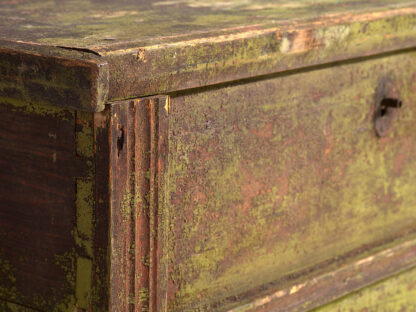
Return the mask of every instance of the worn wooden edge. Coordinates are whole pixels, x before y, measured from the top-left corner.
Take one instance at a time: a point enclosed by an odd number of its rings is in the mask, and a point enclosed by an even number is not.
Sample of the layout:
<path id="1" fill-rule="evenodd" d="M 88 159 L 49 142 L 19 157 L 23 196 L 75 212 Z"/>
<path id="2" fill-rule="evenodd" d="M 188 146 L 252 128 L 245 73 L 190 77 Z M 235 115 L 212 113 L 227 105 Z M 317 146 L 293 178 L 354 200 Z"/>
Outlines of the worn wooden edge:
<path id="1" fill-rule="evenodd" d="M 109 79 L 108 74 L 108 63 L 91 51 L 84 51 L 73 49 L 19 43 L 0 40 L 0 96 L 11 101 L 19 102 L 24 101 L 33 105 L 49 105 L 75 109 L 90 112 L 98 112 L 103 110 L 107 99 Z"/>
<path id="2" fill-rule="evenodd" d="M 161 193 L 169 178 L 165 171 L 168 162 L 166 158 L 169 107 L 169 97 L 162 96 L 116 102 L 111 107 L 112 147 L 111 177 L 112 207 L 112 228 L 111 232 L 112 246 L 111 259 L 112 283 L 112 298 L 110 311 L 165 311 L 168 307 L 168 296 L 172 290 L 169 283 L 169 252 L 168 247 L 169 213 L 166 202 L 168 195 Z M 240 296 L 215 303 L 209 308 L 213 311 L 224 311 L 227 307 L 230 312 L 257 311 L 306 311 L 324 304 L 416 265 L 416 243 L 415 234 L 412 228 L 407 228 L 387 240 L 375 242 L 369 246 L 364 246 L 346 255 L 341 255 L 322 264 L 317 268 L 306 268 L 305 272 L 288 272 L 288 277 L 271 284 L 254 289 Z M 235 308 L 229 309 L 236 304 L 241 304 Z"/>
<path id="3" fill-rule="evenodd" d="M 328 303 L 341 297 L 349 293 L 360 289 L 408 269 L 416 265 L 416 239 L 412 239 L 390 248 L 385 249 L 379 252 L 348 264 L 336 270 L 321 275 L 298 284 L 295 284 L 287 288 L 277 289 L 250 302 L 229 310 L 227 312 L 236 312 L 253 311 L 257 312 L 266 311 L 306 311 Z"/>
<path id="4" fill-rule="evenodd" d="M 106 100 L 115 101 L 168 93 L 247 79 L 253 77 L 267 75 L 351 59 L 372 56 L 416 47 L 416 4 L 406 3 L 400 6 L 384 7 L 375 7 L 373 12 L 363 11 L 332 14 L 327 14 L 315 19 L 281 21 L 271 24 L 246 26 L 201 34 L 197 37 L 170 39 L 161 37 L 159 43 L 144 44 L 132 42 L 88 49 L 42 45 L 28 42 L 23 43 L 0 40 L 1 63 L 0 82 L 4 93 L 13 99 L 30 101 L 90 111 L 103 111 Z"/>
<path id="5" fill-rule="evenodd" d="M 271 74 L 350 59 L 376 55 L 416 47 L 416 5 L 409 3 L 407 7 L 393 8 L 379 7 L 373 12 L 355 12 L 327 15 L 311 20 L 294 20 L 281 22 L 277 25 L 250 26 L 206 35 L 200 38 L 145 46 L 125 46 L 119 49 L 109 50 L 96 50 L 108 61 L 111 74 L 109 92 L 109 99 L 114 100 L 168 93 L 187 89 L 196 88 L 259 76 Z"/>
<path id="6" fill-rule="evenodd" d="M 163 173 L 165 166 L 164 151 L 167 147 L 167 136 L 162 134 L 167 131 L 166 112 L 170 98 L 163 96 L 148 98 L 119 102 L 114 105 L 110 106 L 109 144 L 111 148 L 110 155 L 110 203 L 111 207 L 110 234 L 111 245 L 110 260 L 111 264 L 110 281 L 111 288 L 110 299 L 110 311 L 161 311 L 165 309 L 167 294 L 167 253 L 164 242 L 166 238 L 165 219 L 162 209 L 163 194 L 158 193 L 165 178 Z"/>
<path id="7" fill-rule="evenodd" d="M 109 276 L 110 268 L 109 253 L 110 249 L 109 228 L 110 201 L 109 186 L 109 171 L 110 165 L 109 160 L 110 150 L 108 133 L 109 131 L 109 109 L 107 106 L 104 111 L 93 114 L 93 120 L 94 128 L 93 132 L 94 146 L 93 148 L 94 152 L 95 172 L 94 181 L 94 221 L 95 229 L 93 239 L 95 246 L 94 260 L 92 267 L 93 274 L 92 285 L 92 293 L 93 303 L 98 311 L 104 310 L 108 310 L 109 295 L 110 291 L 109 286 Z"/>

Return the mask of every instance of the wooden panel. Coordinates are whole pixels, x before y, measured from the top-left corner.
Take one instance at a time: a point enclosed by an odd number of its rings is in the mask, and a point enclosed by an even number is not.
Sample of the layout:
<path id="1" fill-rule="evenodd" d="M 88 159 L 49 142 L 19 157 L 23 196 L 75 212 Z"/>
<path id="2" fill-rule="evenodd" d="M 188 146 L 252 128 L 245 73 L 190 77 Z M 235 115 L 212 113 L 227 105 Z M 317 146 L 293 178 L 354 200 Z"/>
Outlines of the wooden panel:
<path id="1" fill-rule="evenodd" d="M 60 63 L 58 67 L 42 66 L 38 72 L 30 66 L 15 67 L 20 84 L 12 86 L 17 95 L 27 100 L 29 94 L 36 97 L 43 95 L 42 101 L 54 99 L 53 105 L 65 105 L 90 110 L 103 110 L 107 92 L 110 99 L 115 100 L 158 94 L 216 84 L 348 59 L 412 48 L 416 46 L 416 6 L 412 1 L 398 0 L 359 1 L 355 0 L 285 1 L 248 0 L 243 2 L 238 0 L 226 1 L 213 0 L 208 2 L 191 0 L 169 1 L 95 1 L 66 0 L 61 2 L 32 0 L 18 1 L 2 0 L 0 4 L 0 48 L 6 48 L 13 44 L 19 52 L 29 51 L 28 61 L 35 57 L 35 64 L 42 63 L 44 57 L 51 53 L 55 56 L 49 61 L 53 64 Z M 87 84 L 74 88 L 80 81 L 79 77 L 74 78 L 72 72 L 81 70 L 80 77 L 87 78 L 92 87 L 87 89 Z M 36 78 L 27 80 L 20 77 L 27 72 Z M 107 85 L 106 62 L 111 73 Z M 77 63 L 66 54 L 76 54 Z M 52 91 L 57 93 L 57 97 L 48 97 Z M 60 74 L 51 82 L 51 74 Z M 83 96 L 77 103 L 71 99 Z M 64 54 L 65 60 L 55 59 Z M 6 78 L 2 83 L 10 86 Z"/>
<path id="2" fill-rule="evenodd" d="M 284 76 L 272 79 L 195 93 L 189 92 L 171 99 L 167 133 L 159 133 L 161 137 L 168 136 L 167 166 L 161 183 L 165 201 L 159 201 L 164 226 L 160 231 L 166 231 L 163 250 L 168 254 L 167 304 L 170 311 L 221 310 L 239 305 L 269 288 L 278 290 L 340 265 L 413 232 L 416 228 L 414 209 L 416 202 L 414 180 L 416 176 L 415 120 L 416 113 L 415 66 L 416 54 L 409 53 Z M 380 84 L 387 79 L 394 81 L 397 96 L 403 100 L 403 106 L 389 134 L 378 138 L 374 129 L 375 102 L 380 96 Z"/>
<path id="3" fill-rule="evenodd" d="M 0 86 L 1 98 L 19 103 L 23 101 L 29 105 L 53 105 L 58 107 L 71 108 L 92 112 L 103 110 L 108 90 L 108 74 L 106 62 L 99 59 L 96 55 L 65 49 L 50 47 L 46 48 L 41 46 L 31 47 L 18 43 L 13 43 L 0 40 Z"/>
<path id="4" fill-rule="evenodd" d="M 379 0 L 375 3 L 369 0 L 360 1 L 354 0 L 299 0 L 294 4 L 286 0 L 249 0 L 245 1 L 235 0 L 224 2 L 220 0 L 198 1 L 192 0 L 170 1 L 133 0 L 111 1 L 89 0 L 85 1 L 67 0 L 56 6 L 54 2 L 34 0 L 16 1 L 0 0 L 0 37 L 13 41 L 30 42 L 55 46 L 77 47 L 83 49 L 111 50 L 118 46 L 134 43 L 143 44 L 161 44 L 188 36 L 196 38 L 207 34 L 238 27 L 280 23 L 290 20 L 301 20 L 319 18 L 324 13 L 335 15 L 347 12 L 363 12 L 385 11 L 405 6 L 409 3 L 402 0 Z"/>
<path id="5" fill-rule="evenodd" d="M 3 312 L 36 312 L 38 311 L 29 308 L 12 303 L 5 301 L 4 302 L 1 298 L 0 300 L 0 310 Z"/>
<path id="6" fill-rule="evenodd" d="M 77 308 L 81 311 L 103 311 L 108 303 L 106 299 L 107 283 L 106 265 L 108 239 L 106 234 L 108 230 L 106 211 L 100 212 L 95 209 L 95 175 L 93 114 L 85 113 L 40 105 L 35 107 L 29 103 L 12 101 L 1 99 L 0 106 L 0 261 L 0 299 L 10 302 L 5 306 L 19 306 L 30 307 L 37 311 L 73 311 Z"/>
<path id="7" fill-rule="evenodd" d="M 312 311 L 314 312 L 356 312 L 360 311 L 371 312 L 397 312 L 416 311 L 416 269 L 412 269 L 399 275 L 383 281 L 364 289 L 351 294 L 337 301 Z"/>
<path id="8" fill-rule="evenodd" d="M 343 266 L 342 263 L 350 259 L 336 260 L 325 268 L 326 272 L 312 278 L 306 275 L 303 281 L 296 283 L 290 283 L 289 287 L 283 288 L 277 288 L 273 291 L 266 291 L 265 294 L 259 294 L 257 298 L 228 311 L 231 312 L 266 312 L 271 311 L 288 312 L 307 311 L 338 298 L 404 270 L 415 266 L 416 262 L 416 240 L 412 239 L 403 243 L 394 242 L 394 246 L 370 255 L 364 258 L 362 254 L 358 260 L 349 262 Z"/>
<path id="9" fill-rule="evenodd" d="M 163 135 L 166 131 L 168 98 L 164 96 L 128 101 L 117 103 L 112 107 L 111 114 L 110 142 L 111 148 L 110 160 L 111 168 L 110 172 L 111 206 L 111 272 L 110 277 L 111 283 L 111 311 L 149 311 L 153 312 L 165 310 L 166 278 L 166 253 L 163 249 L 163 227 L 160 200 L 164 196 L 160 192 L 165 160 L 167 136 Z"/>

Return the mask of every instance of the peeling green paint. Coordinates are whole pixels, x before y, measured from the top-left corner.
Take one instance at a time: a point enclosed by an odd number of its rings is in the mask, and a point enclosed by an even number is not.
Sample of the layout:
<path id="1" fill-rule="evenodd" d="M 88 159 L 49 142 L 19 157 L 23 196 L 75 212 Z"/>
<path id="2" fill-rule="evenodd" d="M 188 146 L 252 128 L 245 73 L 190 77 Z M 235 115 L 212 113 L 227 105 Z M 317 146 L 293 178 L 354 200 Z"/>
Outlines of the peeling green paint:
<path id="1" fill-rule="evenodd" d="M 73 0 L 57 8 L 52 1 L 21 3 L 5 3 L 0 10 L 2 17 L 1 25 L 13 27 L 13 35 L 21 40 L 28 38 L 39 43 L 46 43 L 57 46 L 72 46 L 85 47 L 101 45 L 105 47 L 128 41 L 152 43 L 162 37 L 166 40 L 185 34 L 213 32 L 240 26 L 270 24 L 295 19 L 313 19 L 324 12 L 331 14 L 362 11 L 371 12 L 375 9 L 372 1 L 342 0 L 344 1 L 330 0 L 312 2 L 304 0 L 295 2 L 279 1 L 218 1 L 196 1 L 192 0 L 176 1 L 161 1 L 153 3 L 145 2 L 124 1 L 123 4 L 101 3 L 99 7 L 92 1 L 80 1 Z M 376 8 L 381 11 L 402 6 L 403 1 L 397 0 L 384 0 L 378 2 Z M 66 14 L 51 14 L 46 17 L 44 12 L 57 12 L 57 10 Z M 25 23 L 19 22 L 24 17 Z"/>
<path id="2" fill-rule="evenodd" d="M 2 253 L 0 255 L 0 280 L 3 281 L 7 281 L 7 286 L 5 285 L 0 285 L 0 297 L 5 298 L 7 298 L 12 301 L 17 299 L 17 293 L 15 273 L 15 269 L 7 259 L 3 258 Z M 12 286 L 10 288 L 10 285 L 14 285 Z"/>
<path id="3" fill-rule="evenodd" d="M 5 301 L 1 299 L 0 300 L 0 311 L 5 312 L 38 312 L 34 310 L 20 305 Z"/>
<path id="4" fill-rule="evenodd" d="M 91 296 L 92 280 L 91 282 L 92 276 L 92 263 L 91 259 L 86 258 L 82 257 L 78 257 L 77 260 L 76 288 L 77 307 L 87 310 L 91 305 Z"/>
<path id="5" fill-rule="evenodd" d="M 90 159 L 94 157 L 94 141 L 92 121 L 92 114 L 87 112 L 77 111 L 77 116 L 79 124 L 79 128 L 76 132 L 76 141 L 77 155 L 86 158 Z"/>
<path id="6" fill-rule="evenodd" d="M 141 2 L 124 1 L 116 6 L 112 3 L 101 3 L 98 9 L 93 1 L 71 0 L 58 7 L 66 13 L 52 14 L 45 19 L 43 10 L 36 9 L 37 5 L 31 2 L 32 7 L 28 8 L 26 3 L 10 3 L 0 11 L 5 39 L 11 36 L 10 41 L 36 42 L 37 44 L 24 49 L 47 48 L 38 54 L 51 54 L 74 53 L 78 49 L 76 57 L 72 56 L 67 59 L 85 60 L 93 56 L 98 63 L 89 76 L 84 71 L 70 67 L 61 69 L 55 80 L 40 76 L 32 81 L 54 90 L 66 105 L 78 105 L 82 110 L 102 109 L 107 93 L 110 100 L 126 99 L 205 86 L 342 60 L 415 47 L 416 37 L 416 9 L 414 4 L 400 0 L 364 1 L 349 0 L 339 1 L 298 1 L 300 5 L 288 6 L 284 1 L 272 2 L 245 1 L 209 2 L 210 6 L 197 4 L 193 1 Z M 9 85 L 28 101 L 27 86 Z M 57 9 L 52 1 L 48 1 L 40 7 L 49 7 L 48 13 Z M 90 86 L 81 83 L 76 79 L 77 75 L 89 81 Z M 67 102 L 67 93 L 77 94 L 77 98 Z M 73 49 L 56 49 L 65 46 Z M 110 19 L 107 12 L 112 12 Z M 58 85 L 51 85 L 58 80 Z"/>
<path id="7" fill-rule="evenodd" d="M 357 248 L 393 237 L 403 229 L 415 227 L 414 210 L 416 202 L 412 180 L 416 179 L 414 158 L 416 150 L 413 146 L 414 91 L 412 87 L 415 73 L 409 69 L 414 65 L 415 53 L 410 53 L 307 72 L 175 97 L 171 99 L 171 112 L 169 116 L 169 145 L 167 179 L 163 190 L 171 200 L 166 203 L 162 213 L 169 210 L 169 216 L 162 215 L 169 227 L 167 239 L 170 271 L 169 279 L 178 289 L 169 304 L 172 311 L 212 310 L 212 305 L 228 308 L 236 304 L 232 298 L 244 297 L 245 292 L 342 255 Z M 373 114 L 376 89 L 384 75 L 400 75 L 399 87 L 404 106 L 390 136 L 380 139 L 376 137 L 373 126 Z"/>
<path id="8" fill-rule="evenodd" d="M 47 117 L 55 117 L 64 120 L 69 120 L 73 118 L 73 113 L 65 109 L 53 106 L 38 104 L 31 103 L 26 101 L 10 98 L 0 96 L 0 104 L 8 106 L 13 111 L 19 112 L 23 112 L 29 114 L 35 114 Z"/>
<path id="9" fill-rule="evenodd" d="M 356 312 L 360 311 L 371 312 L 397 312 L 414 311 L 416 308 L 416 301 L 415 303 L 416 293 L 415 281 L 416 279 L 416 270 L 412 269 L 390 278 L 382 281 L 358 291 L 351 293 L 346 296 L 324 306 L 313 310 L 310 312 Z"/>
<path id="10" fill-rule="evenodd" d="M 149 299 L 149 289 L 145 287 L 143 287 L 139 289 L 138 294 L 138 299 L 139 303 L 145 304 L 142 307 L 142 311 L 144 312 L 149 311 L 148 305 Z"/>
<path id="11" fill-rule="evenodd" d="M 0 43 L 0 69 L 2 74 L 0 78 L 0 89 L 2 96 L 14 99 L 18 101 L 25 101 L 34 105 L 74 108 L 91 112 L 103 110 L 108 90 L 108 72 L 106 64 L 102 64 L 95 55 L 88 57 L 81 53 L 71 52 L 65 53 L 65 49 L 58 49 L 54 47 L 47 48 L 37 45 L 29 45 L 11 41 Z"/>
<path id="12" fill-rule="evenodd" d="M 77 213 L 77 221 L 76 230 L 74 234 L 74 237 L 79 247 L 83 248 L 88 256 L 92 257 L 93 249 L 92 241 L 93 237 L 94 222 L 93 220 L 94 198 L 94 194 L 93 181 L 89 179 L 83 179 L 79 178 L 77 181 L 77 197 L 76 201 Z"/>
<path id="13" fill-rule="evenodd" d="M 11 99 L 7 97 L 0 97 L 0 104 L 10 109 L 10 114 L 16 113 L 16 117 L 25 116 L 32 117 L 36 120 L 43 120 L 49 118 L 51 123 L 50 130 L 39 127 L 44 133 L 40 132 L 39 136 L 44 134 L 54 148 L 54 144 L 73 143 L 65 148 L 73 148 L 73 153 L 68 152 L 72 158 L 66 159 L 62 152 L 58 152 L 53 161 L 53 167 L 57 161 L 75 167 L 67 169 L 69 173 L 76 172 L 75 176 L 65 176 L 64 178 L 69 180 L 69 186 L 65 191 L 73 189 L 73 211 L 68 213 L 73 215 L 73 219 L 57 221 L 63 224 L 74 221 L 74 228 L 66 233 L 61 233 L 63 242 L 69 245 L 65 252 L 56 252 L 52 257 L 45 254 L 45 258 L 19 256 L 16 260 L 16 268 L 29 262 L 33 266 L 38 260 L 43 266 L 50 265 L 53 276 L 45 275 L 45 285 L 40 285 L 40 291 L 35 287 L 32 293 L 28 295 L 26 290 L 21 287 L 21 274 L 16 274 L 16 269 L 7 264 L 7 257 L 0 256 L 0 281 L 6 283 L 7 287 L 0 286 L 1 297 L 17 303 L 17 305 L 5 304 L 12 311 L 26 311 L 20 309 L 20 304 L 33 307 L 37 310 L 56 312 L 72 312 L 76 309 L 86 311 L 90 309 L 99 309 L 96 305 L 99 299 L 95 298 L 99 293 L 98 288 L 106 287 L 107 280 L 101 280 L 100 268 L 96 267 L 98 251 L 94 245 L 95 217 L 95 204 L 94 200 L 95 184 L 95 161 L 93 121 L 93 114 L 70 110 L 57 107 Z M 72 131 L 66 136 L 52 128 L 62 125 Z M 49 283 L 56 283 L 56 287 L 48 291 L 45 297 L 45 286 Z M 65 206 L 62 213 L 67 213 L 69 207 Z M 20 126 L 12 124 L 11 129 Z M 64 235 L 72 235 L 73 241 L 71 248 L 71 236 Z M 1 236 L 8 234 L 0 231 Z M 93 281 L 93 269 L 96 277 Z M 51 219 L 52 227 L 55 219 Z M 7 275 L 11 278 L 6 282 Z"/>
<path id="14" fill-rule="evenodd" d="M 67 283 L 66 288 L 70 290 L 72 294 L 65 297 L 61 302 L 57 302 L 52 304 L 48 302 L 51 299 L 55 299 L 58 292 L 63 291 L 58 289 L 51 290 L 52 295 L 48 298 L 43 298 L 36 294 L 37 298 L 34 303 L 38 306 L 52 306 L 52 312 L 72 312 L 76 304 L 75 290 L 76 284 L 76 273 L 77 264 L 76 262 L 77 256 L 74 250 L 72 252 L 68 252 L 64 254 L 60 255 L 55 255 L 55 264 L 61 268 L 66 275 L 66 279 Z"/>

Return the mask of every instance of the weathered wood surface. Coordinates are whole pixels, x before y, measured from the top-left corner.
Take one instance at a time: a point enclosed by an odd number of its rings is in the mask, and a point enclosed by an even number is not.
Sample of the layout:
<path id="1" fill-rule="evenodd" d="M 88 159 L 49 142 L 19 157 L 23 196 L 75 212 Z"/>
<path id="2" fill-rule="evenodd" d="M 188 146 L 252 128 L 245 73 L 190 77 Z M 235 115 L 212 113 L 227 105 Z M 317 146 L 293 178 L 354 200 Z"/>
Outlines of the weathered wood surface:
<path id="1" fill-rule="evenodd" d="M 39 311 L 19 305 L 0 299 L 0 311 L 5 312 L 39 312 Z"/>
<path id="2" fill-rule="evenodd" d="M 59 51 L 78 51 L 86 56 L 108 62 L 110 74 L 108 87 L 105 83 L 91 91 L 103 100 L 108 90 L 109 100 L 122 99 L 157 94 L 204 86 L 342 60 L 416 47 L 416 7 L 414 3 L 401 0 L 359 1 L 352 0 L 308 1 L 224 1 L 115 1 L 86 1 L 68 0 L 57 3 L 53 1 L 11 1 L 1 0 L 0 5 L 0 38 L 10 43 L 18 42 L 29 49 L 47 47 Z M 104 107 L 98 102 L 93 105 L 93 110 L 100 110 Z M 91 106 L 81 104 L 82 108 L 91 110 Z M 25 88 L 17 93 L 25 93 Z M 62 73 L 64 81 L 67 76 Z"/>
<path id="3" fill-rule="evenodd" d="M 101 192 L 97 197 L 102 200 L 108 192 L 99 191 L 95 179 L 107 186 L 109 180 L 95 175 L 96 165 L 94 147 L 94 123 L 92 114 L 59 108 L 13 101 L 9 102 L 2 97 L 0 101 L 0 245 L 0 299 L 9 303 L 3 303 L 5 311 L 21 311 L 20 306 L 27 307 L 39 311 L 73 312 L 77 307 L 79 311 L 105 311 L 108 305 L 107 261 L 108 205 L 103 209 L 95 199 L 95 192 Z"/>
<path id="4" fill-rule="evenodd" d="M 396 273 L 415 266 L 416 264 L 416 240 L 411 240 L 407 237 L 408 241 L 403 243 L 395 242 L 393 247 L 389 248 L 377 253 L 372 253 L 367 257 L 352 262 L 331 271 L 296 284 L 293 284 L 286 288 L 282 289 L 278 289 L 265 295 L 257 294 L 257 298 L 227 312 L 263 312 L 276 311 L 283 312 L 288 311 L 295 312 L 308 311 L 312 308 L 321 306 L 335 299 L 355 291 L 384 278 L 392 276 Z M 409 297 L 405 297 L 404 300 L 414 305 L 414 300 Z"/>
<path id="5" fill-rule="evenodd" d="M 168 102 L 168 97 L 158 97 L 120 103 L 112 107 L 111 116 L 110 142 L 112 147 L 111 154 L 111 231 L 110 235 L 112 243 L 111 250 L 111 311 L 165 311 L 165 304 L 164 295 L 166 291 L 164 281 L 166 277 L 166 252 L 162 249 L 164 240 L 162 235 L 167 231 L 160 231 L 162 224 L 159 201 L 163 196 L 159 191 L 161 184 L 166 152 L 166 139 L 165 132 Z"/>
<path id="6" fill-rule="evenodd" d="M 50 47 L 30 46 L 3 41 L 0 35 L 0 97 L 9 101 L 25 102 L 31 105 L 51 105 L 87 111 L 102 111 L 107 98 L 108 86 L 108 72 L 106 62 L 96 56 L 86 53 Z"/>
<path id="7" fill-rule="evenodd" d="M 324 307 L 311 311 L 314 312 L 392 312 L 410 312 L 416 310 L 416 269 L 413 269 L 396 276 L 378 283 L 367 288 L 351 294 L 343 298 Z"/>
<path id="8" fill-rule="evenodd" d="M 250 0 L 246 1 L 234 0 L 229 1 L 211 0 L 206 1 L 192 0 L 157 1 L 141 0 L 102 1 L 98 0 L 65 0 L 61 2 L 37 0 L 2 0 L 0 10 L 2 18 L 0 22 L 0 37 L 10 40 L 55 46 L 63 46 L 97 50 L 115 50 L 120 46 L 125 46 L 135 42 L 138 46 L 160 44 L 181 41 L 185 38 L 205 37 L 207 33 L 215 33 L 239 27 L 269 25 L 277 25 L 282 22 L 293 21 L 320 18 L 322 14 L 335 15 L 344 13 L 349 14 L 361 12 L 372 13 L 376 11 L 384 12 L 409 6 L 409 1 L 395 0 L 366 1 L 348 0 L 320 0 L 316 1 L 306 0 L 290 1 L 284 0 L 270 1 Z"/>
<path id="9" fill-rule="evenodd" d="M 415 192 L 415 88 L 416 4 L 397 0 L 367 1 L 209 1 L 152 2 L 44 1 L 0 1 L 0 119 L 4 127 L 0 132 L 0 206 L 0 309 L 16 311 L 106 311 L 110 302 L 110 311 L 185 311 L 262 310 L 303 311 L 415 264 L 413 244 L 402 242 L 416 233 Z M 389 134 L 379 139 L 373 128 L 376 91 L 384 78 L 392 78 L 403 105 Z M 112 100 L 160 93 L 168 91 L 171 95 L 120 102 Z M 113 105 L 104 110 L 107 94 Z"/>
<path id="10" fill-rule="evenodd" d="M 139 196 L 148 196 L 151 211 L 157 211 L 157 222 L 149 221 L 150 243 L 157 237 L 157 247 L 147 247 L 158 271 L 155 278 L 151 263 L 149 275 L 156 281 L 150 291 L 157 288 L 159 302 L 155 307 L 167 307 L 169 311 L 221 311 L 243 306 L 256 298 L 259 294 L 286 289 L 384 248 L 398 243 L 416 231 L 414 208 L 416 204 L 414 180 L 416 172 L 415 125 L 415 53 L 407 53 L 302 72 L 245 84 L 182 94 L 173 97 L 158 111 L 168 116 L 162 118 L 128 117 L 128 107 L 135 112 L 133 104 L 125 104 L 121 115 L 117 113 L 121 126 L 158 120 L 157 127 L 151 125 L 150 146 L 157 146 L 156 151 L 151 153 L 148 191 Z M 390 131 L 383 137 L 378 137 L 373 126 L 378 95 L 399 97 L 403 103 Z M 129 232 L 120 217 L 113 226 L 113 237 L 119 233 L 128 241 L 120 246 L 121 262 L 135 262 L 126 257 L 126 248 L 136 242 L 134 228 L 134 218 L 129 217 Z M 132 203 L 138 197 L 130 194 L 129 189 L 120 184 L 118 191 L 124 203 Z M 384 274 L 382 268 L 365 277 L 363 284 L 374 281 Z M 380 91 L 380 86 L 387 78 L 395 83 L 393 91 Z M 340 295 L 334 286 L 331 292 L 324 288 L 320 294 L 329 299 Z M 149 140 L 149 133 L 142 137 L 135 133 L 135 144 Z M 127 181 L 133 167 L 124 167 L 122 181 Z M 119 200 L 113 203 L 112 211 L 126 210 Z M 413 263 L 414 257 L 410 254 L 404 267 Z M 282 310 L 290 311 L 290 300 Z M 402 268 L 399 260 L 394 270 Z M 134 288 L 125 291 L 132 293 L 138 290 Z M 157 195 L 152 193 L 157 186 Z"/>

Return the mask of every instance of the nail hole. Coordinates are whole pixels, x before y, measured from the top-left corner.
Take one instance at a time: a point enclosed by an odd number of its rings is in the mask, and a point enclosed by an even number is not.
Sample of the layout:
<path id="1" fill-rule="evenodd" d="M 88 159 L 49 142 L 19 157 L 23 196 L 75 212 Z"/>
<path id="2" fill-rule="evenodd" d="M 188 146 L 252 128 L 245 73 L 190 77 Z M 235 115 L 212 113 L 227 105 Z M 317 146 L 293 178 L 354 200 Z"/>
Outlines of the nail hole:
<path id="1" fill-rule="evenodd" d="M 121 152 L 123 149 L 125 137 L 124 133 L 124 129 L 123 127 L 119 125 L 118 128 L 117 148 L 118 152 L 118 157 L 119 157 Z"/>

